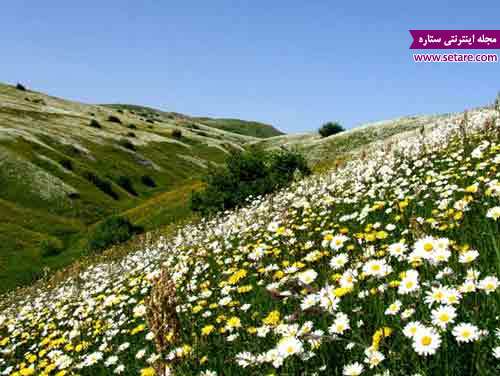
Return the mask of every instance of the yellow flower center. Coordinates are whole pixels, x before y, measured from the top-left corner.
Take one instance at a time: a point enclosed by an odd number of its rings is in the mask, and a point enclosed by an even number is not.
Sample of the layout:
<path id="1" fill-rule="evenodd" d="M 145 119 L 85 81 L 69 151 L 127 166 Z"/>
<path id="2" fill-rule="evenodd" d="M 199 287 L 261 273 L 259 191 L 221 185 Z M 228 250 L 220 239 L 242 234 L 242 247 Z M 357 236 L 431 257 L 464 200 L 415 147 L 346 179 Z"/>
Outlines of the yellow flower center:
<path id="1" fill-rule="evenodd" d="M 431 344 L 432 342 L 432 338 L 429 336 L 424 336 L 421 341 L 422 345 L 427 346 Z"/>
<path id="2" fill-rule="evenodd" d="M 440 313 L 439 319 L 440 321 L 447 322 L 449 321 L 449 315 L 446 313 L 442 313 L 441 315 Z"/>

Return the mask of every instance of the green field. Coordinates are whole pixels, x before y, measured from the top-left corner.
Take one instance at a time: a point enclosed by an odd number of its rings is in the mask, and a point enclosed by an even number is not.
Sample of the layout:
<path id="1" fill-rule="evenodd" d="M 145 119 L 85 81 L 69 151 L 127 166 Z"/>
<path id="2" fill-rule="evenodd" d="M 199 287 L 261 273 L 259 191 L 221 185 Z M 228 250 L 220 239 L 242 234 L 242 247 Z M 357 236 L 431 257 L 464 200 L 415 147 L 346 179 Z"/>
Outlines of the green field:
<path id="1" fill-rule="evenodd" d="M 202 121 L 185 115 L 129 105 L 90 105 L 66 100 L 31 91 L 21 91 L 12 86 L 0 84 L 0 292 L 25 284 L 68 264 L 86 253 L 85 238 L 95 225 L 112 214 L 122 214 L 149 230 L 182 220 L 191 215 L 187 203 L 191 190 L 200 187 L 199 180 L 211 164 L 222 164 L 229 153 L 242 149 L 245 143 L 256 140 L 256 136 L 280 134 L 266 124 L 232 120 L 229 129 L 225 120 L 206 119 Z M 40 244 L 45 238 L 63 243 L 64 251 L 58 256 L 43 257 L 40 252 Z M 91 126 L 93 119 L 98 125 Z"/>

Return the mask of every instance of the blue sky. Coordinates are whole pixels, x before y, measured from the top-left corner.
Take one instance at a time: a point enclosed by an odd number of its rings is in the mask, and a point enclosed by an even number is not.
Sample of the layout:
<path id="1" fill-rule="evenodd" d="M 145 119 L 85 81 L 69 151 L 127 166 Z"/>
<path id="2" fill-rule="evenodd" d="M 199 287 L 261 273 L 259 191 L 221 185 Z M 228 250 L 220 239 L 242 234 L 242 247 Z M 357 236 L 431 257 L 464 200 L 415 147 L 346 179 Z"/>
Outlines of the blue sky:
<path id="1" fill-rule="evenodd" d="M 37 1 L 16 1 L 4 3 L 0 14 L 0 34 L 2 41 L 0 64 L 0 81 L 13 83 L 20 81 L 34 89 L 58 96 L 91 103 L 134 103 L 195 115 L 234 117 L 268 122 L 287 132 L 315 130 L 323 122 L 336 119 L 349 128 L 368 121 L 387 119 L 401 115 L 458 111 L 492 101 L 500 87 L 500 64 L 415 64 L 411 56 L 409 29 L 500 29 L 500 1 L 420 1 L 416 2 L 350 1 L 155 1 Z"/>

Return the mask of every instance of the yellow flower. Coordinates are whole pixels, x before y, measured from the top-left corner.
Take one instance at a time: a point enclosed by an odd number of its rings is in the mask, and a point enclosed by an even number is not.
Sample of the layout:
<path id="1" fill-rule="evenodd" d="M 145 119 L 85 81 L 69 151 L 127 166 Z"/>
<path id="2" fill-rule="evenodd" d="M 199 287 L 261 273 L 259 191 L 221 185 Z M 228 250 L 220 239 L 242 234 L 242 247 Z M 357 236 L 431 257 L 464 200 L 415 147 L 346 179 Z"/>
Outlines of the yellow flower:
<path id="1" fill-rule="evenodd" d="M 227 326 L 230 328 L 237 328 L 241 327 L 241 322 L 239 318 L 235 316 L 233 316 L 227 320 Z"/>
<path id="2" fill-rule="evenodd" d="M 210 334 L 215 328 L 213 325 L 206 325 L 206 326 L 202 328 L 202 335 L 206 336 Z"/>
<path id="3" fill-rule="evenodd" d="M 478 186 L 474 184 L 472 185 L 471 185 L 465 188 L 465 191 L 469 193 L 476 193 L 478 190 Z"/>
<path id="4" fill-rule="evenodd" d="M 192 308 L 192 312 L 196 314 L 196 313 L 200 312 L 203 308 L 202 306 L 198 305 L 197 305 Z"/>
<path id="5" fill-rule="evenodd" d="M 372 340 L 372 348 L 376 350 L 378 350 L 380 341 L 384 338 L 390 336 L 392 332 L 392 329 L 388 327 L 384 327 L 379 329 L 374 333 Z"/>
<path id="6" fill-rule="evenodd" d="M 240 293 L 246 293 L 252 290 L 253 288 L 253 286 L 251 285 L 244 285 L 246 286 L 241 286 L 237 288 L 237 291 Z"/>
<path id="7" fill-rule="evenodd" d="M 134 335 L 145 330 L 145 324 L 141 324 L 139 325 L 133 329 L 131 330 L 131 334 Z"/>
<path id="8" fill-rule="evenodd" d="M 374 233 L 368 233 L 365 235 L 365 239 L 367 242 L 371 242 L 375 240 L 376 238 L 376 234 Z"/>
<path id="9" fill-rule="evenodd" d="M 345 288 L 339 287 L 341 288 L 336 288 L 334 291 L 335 296 L 337 297 L 341 297 L 347 294 L 352 291 L 352 288 Z"/>
<path id="10" fill-rule="evenodd" d="M 269 313 L 267 317 L 266 317 L 262 320 L 263 324 L 267 325 L 274 326 L 278 324 L 280 320 L 280 312 L 276 310 L 274 310 Z"/>
<path id="11" fill-rule="evenodd" d="M 280 270 L 279 270 L 277 271 L 276 271 L 274 275 L 274 279 L 279 279 L 283 278 L 284 274 L 284 272 Z"/>
<path id="12" fill-rule="evenodd" d="M 154 369 L 155 368 L 149 367 L 147 368 L 141 369 L 140 374 L 140 376 L 154 376 L 156 373 Z"/>
<path id="13" fill-rule="evenodd" d="M 408 206 L 409 202 L 406 200 L 402 201 L 400 201 L 399 204 L 398 204 L 401 211 Z"/>
<path id="14" fill-rule="evenodd" d="M 235 284 L 242 279 L 247 275 L 247 271 L 244 269 L 240 269 L 238 270 L 230 276 L 228 280 L 229 284 L 233 285 Z"/>
<path id="15" fill-rule="evenodd" d="M 35 369 L 30 367 L 31 368 L 24 368 L 19 371 L 19 374 L 22 376 L 26 376 L 35 374 Z"/>
<path id="16" fill-rule="evenodd" d="M 389 287 L 393 287 L 394 288 L 399 286 L 400 285 L 400 281 L 396 280 L 392 281 L 389 282 Z"/>

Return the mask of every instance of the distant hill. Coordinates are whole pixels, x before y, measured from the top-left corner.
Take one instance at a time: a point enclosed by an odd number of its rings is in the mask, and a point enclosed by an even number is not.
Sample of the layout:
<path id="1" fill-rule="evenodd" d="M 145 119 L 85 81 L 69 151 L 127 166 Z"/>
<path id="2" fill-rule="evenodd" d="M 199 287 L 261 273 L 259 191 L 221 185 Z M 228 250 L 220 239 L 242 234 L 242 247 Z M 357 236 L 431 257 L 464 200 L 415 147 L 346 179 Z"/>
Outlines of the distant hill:
<path id="1" fill-rule="evenodd" d="M 221 118 L 199 117 L 190 117 L 190 116 L 174 112 L 167 112 L 143 106 L 124 104 L 104 104 L 104 106 L 118 110 L 125 110 L 134 112 L 146 118 L 181 119 L 184 121 L 190 121 L 229 132 L 258 138 L 265 138 L 282 135 L 285 134 L 278 130 L 271 125 L 258 122 L 237 119 Z"/>
<path id="2" fill-rule="evenodd" d="M 0 291 L 25 283 L 41 275 L 45 267 L 61 267 L 82 255 L 82 240 L 93 225 L 112 214 L 123 214 L 148 230 L 185 218 L 190 215 L 187 203 L 190 192 L 200 187 L 200 178 L 210 165 L 222 163 L 229 154 L 262 137 L 280 133 L 265 124 L 235 120 L 200 119 L 181 114 L 165 112 L 141 106 L 127 105 L 91 105 L 58 98 L 30 90 L 24 91 L 10 85 L 0 84 Z M 42 257 L 39 244 L 46 239 L 62 242 L 64 249 L 61 255 L 50 257 Z"/>

